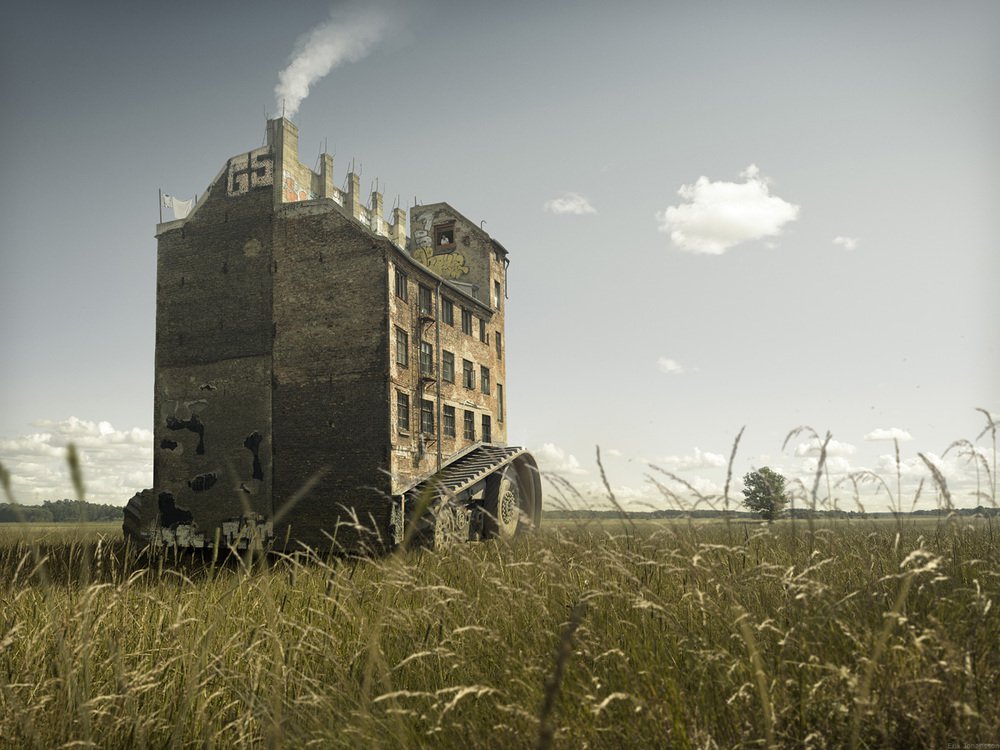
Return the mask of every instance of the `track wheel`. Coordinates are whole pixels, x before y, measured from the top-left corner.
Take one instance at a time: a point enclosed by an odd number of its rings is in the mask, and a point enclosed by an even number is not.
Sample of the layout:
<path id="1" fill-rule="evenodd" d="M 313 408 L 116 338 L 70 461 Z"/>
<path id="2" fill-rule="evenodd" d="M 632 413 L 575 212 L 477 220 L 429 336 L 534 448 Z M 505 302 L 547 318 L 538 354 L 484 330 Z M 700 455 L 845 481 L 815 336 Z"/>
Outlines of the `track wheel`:
<path id="1" fill-rule="evenodd" d="M 486 538 L 512 538 L 517 532 L 521 513 L 520 504 L 520 493 L 516 473 L 509 467 L 502 472 L 494 473 L 488 477 L 484 495 L 484 529 Z"/>

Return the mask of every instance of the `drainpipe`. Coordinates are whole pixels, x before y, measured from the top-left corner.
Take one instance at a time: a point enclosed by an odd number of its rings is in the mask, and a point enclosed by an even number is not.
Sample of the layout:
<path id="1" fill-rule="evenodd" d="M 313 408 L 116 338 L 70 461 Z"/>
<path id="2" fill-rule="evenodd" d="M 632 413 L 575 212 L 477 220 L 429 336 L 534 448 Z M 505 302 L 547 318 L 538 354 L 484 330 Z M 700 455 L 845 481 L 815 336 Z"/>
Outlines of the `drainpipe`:
<path id="1" fill-rule="evenodd" d="M 437 360 L 436 375 L 436 421 L 437 443 L 437 469 L 438 473 L 442 468 L 443 454 L 442 444 L 443 436 L 441 389 L 442 361 L 440 326 L 441 292 L 441 280 L 436 283 L 436 295 L 434 315 L 436 356 Z"/>

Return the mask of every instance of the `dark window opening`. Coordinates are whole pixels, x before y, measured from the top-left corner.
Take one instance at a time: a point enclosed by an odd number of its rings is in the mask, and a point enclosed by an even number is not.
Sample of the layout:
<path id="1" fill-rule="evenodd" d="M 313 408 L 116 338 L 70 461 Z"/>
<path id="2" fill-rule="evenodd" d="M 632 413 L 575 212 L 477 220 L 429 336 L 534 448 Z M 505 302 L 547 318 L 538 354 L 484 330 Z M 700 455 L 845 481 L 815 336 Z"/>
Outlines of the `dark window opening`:
<path id="1" fill-rule="evenodd" d="M 490 372 L 488 368 L 484 366 L 480 366 L 480 386 L 481 392 L 488 395 L 491 393 Z"/>
<path id="2" fill-rule="evenodd" d="M 453 326 L 454 324 L 454 304 L 449 300 L 442 297 L 441 304 L 441 318 L 445 324 Z"/>
<path id="3" fill-rule="evenodd" d="M 471 311 L 462 308 L 462 329 L 464 333 L 471 336 L 472 334 L 472 315 Z"/>
<path id="4" fill-rule="evenodd" d="M 456 437 L 455 409 L 454 406 L 445 405 L 443 408 L 443 435 L 450 437 Z"/>
<path id="5" fill-rule="evenodd" d="M 463 422 L 464 430 L 464 438 L 471 441 L 475 441 L 475 427 L 474 412 L 465 409 Z"/>
<path id="6" fill-rule="evenodd" d="M 432 290 L 429 288 L 421 284 L 418 290 L 418 305 L 419 313 L 423 315 L 431 315 L 433 310 L 432 295 Z"/>
<path id="7" fill-rule="evenodd" d="M 434 424 L 433 403 L 425 399 L 421 399 L 420 406 L 420 428 L 422 433 L 434 433 Z"/>
<path id="8" fill-rule="evenodd" d="M 395 329 L 396 347 L 396 362 L 399 366 L 408 367 L 408 333 L 396 325 Z"/>
<path id="9" fill-rule="evenodd" d="M 473 363 L 471 361 L 463 359 L 463 384 L 466 389 L 475 389 L 475 376 Z"/>
<path id="10" fill-rule="evenodd" d="M 420 341 L 420 375 L 429 377 L 433 375 L 434 368 L 433 365 L 433 345 L 427 342 Z"/>
<path id="11" fill-rule="evenodd" d="M 442 349 L 442 378 L 445 382 L 454 383 L 455 379 L 455 370 L 454 353 Z"/>
<path id="12" fill-rule="evenodd" d="M 401 431 L 408 431 L 410 427 L 410 402 L 409 395 L 397 390 L 397 428 Z"/>
<path id="13" fill-rule="evenodd" d="M 407 278 L 406 274 L 397 268 L 395 272 L 395 295 L 404 301 L 408 301 L 407 286 Z"/>
<path id="14" fill-rule="evenodd" d="M 492 442 L 491 433 L 491 417 L 486 414 L 482 414 L 482 442 Z"/>

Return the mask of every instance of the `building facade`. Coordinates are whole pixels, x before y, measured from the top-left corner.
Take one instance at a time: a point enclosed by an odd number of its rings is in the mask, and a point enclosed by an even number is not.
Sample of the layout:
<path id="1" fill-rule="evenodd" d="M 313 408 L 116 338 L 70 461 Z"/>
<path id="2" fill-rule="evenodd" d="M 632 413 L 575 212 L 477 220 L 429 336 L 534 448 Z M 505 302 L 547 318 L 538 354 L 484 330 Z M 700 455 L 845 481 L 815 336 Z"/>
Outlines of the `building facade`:
<path id="1" fill-rule="evenodd" d="M 156 343 L 154 410 L 154 488 L 130 506 L 132 529 L 168 531 L 196 546 L 212 545 L 211 533 L 232 536 L 257 523 L 256 533 L 318 545 L 335 533 L 345 542 L 367 529 L 380 536 L 393 526 L 399 498 L 456 457 L 479 445 L 506 446 L 507 436 L 505 329 L 507 250 L 445 202 L 412 207 L 408 234 L 405 212 L 397 207 L 384 219 L 382 195 L 375 192 L 362 202 L 359 176 L 348 172 L 343 190 L 333 186 L 333 157 L 322 154 L 318 173 L 298 161 L 298 128 L 285 118 L 268 121 L 265 146 L 230 158 L 187 218 L 158 224 Z"/>

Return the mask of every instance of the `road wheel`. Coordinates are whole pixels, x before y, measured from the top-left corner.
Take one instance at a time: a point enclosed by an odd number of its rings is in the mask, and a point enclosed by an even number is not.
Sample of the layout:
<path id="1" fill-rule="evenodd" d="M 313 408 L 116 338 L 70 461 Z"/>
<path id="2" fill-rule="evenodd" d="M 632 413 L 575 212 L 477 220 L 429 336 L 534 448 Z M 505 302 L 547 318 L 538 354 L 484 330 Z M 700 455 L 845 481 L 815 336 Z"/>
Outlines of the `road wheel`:
<path id="1" fill-rule="evenodd" d="M 521 514 L 519 485 L 514 471 L 509 468 L 501 472 L 495 473 L 488 477 L 484 495 L 484 506 L 485 516 L 483 524 L 486 538 L 512 538 L 517 532 Z"/>

